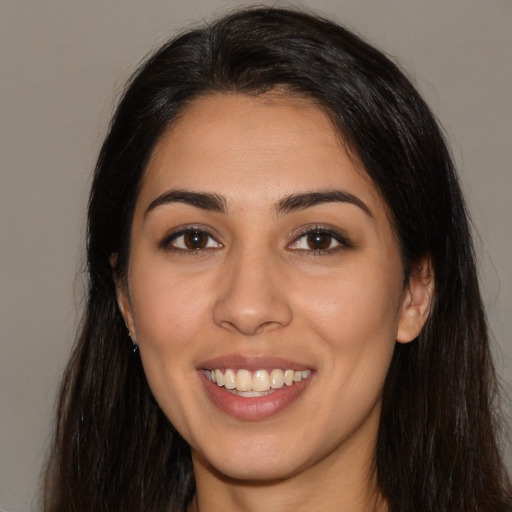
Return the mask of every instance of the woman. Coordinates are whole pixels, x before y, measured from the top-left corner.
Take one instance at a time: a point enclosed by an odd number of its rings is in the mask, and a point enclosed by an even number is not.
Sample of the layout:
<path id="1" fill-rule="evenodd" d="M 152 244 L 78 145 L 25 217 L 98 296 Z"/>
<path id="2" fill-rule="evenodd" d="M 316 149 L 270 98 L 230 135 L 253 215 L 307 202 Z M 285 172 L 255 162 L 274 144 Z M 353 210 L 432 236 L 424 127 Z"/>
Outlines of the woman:
<path id="1" fill-rule="evenodd" d="M 500 458 L 494 414 L 495 383 L 465 207 L 449 152 L 432 114 L 407 79 L 385 56 L 341 27 L 310 15 L 279 9 L 243 10 L 169 42 L 145 63 L 133 77 L 119 105 L 99 157 L 90 198 L 88 223 L 89 298 L 83 326 L 62 386 L 56 436 L 46 482 L 46 510 L 87 511 L 336 510 L 444 511 L 510 510 L 511 486 Z"/>

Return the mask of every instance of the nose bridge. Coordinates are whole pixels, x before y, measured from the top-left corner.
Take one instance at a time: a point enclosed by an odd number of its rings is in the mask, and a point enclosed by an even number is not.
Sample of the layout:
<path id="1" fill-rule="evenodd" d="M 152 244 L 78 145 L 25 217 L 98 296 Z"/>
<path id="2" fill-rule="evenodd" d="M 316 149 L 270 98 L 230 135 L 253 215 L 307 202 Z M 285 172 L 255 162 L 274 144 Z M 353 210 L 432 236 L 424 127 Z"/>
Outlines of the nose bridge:
<path id="1" fill-rule="evenodd" d="M 278 259 L 269 249 L 244 247 L 238 251 L 234 251 L 226 261 L 219 289 L 219 293 L 213 311 L 214 320 L 217 325 L 232 331 L 237 331 L 245 335 L 253 335 L 289 324 L 292 318 L 292 313 L 283 284 Z"/>

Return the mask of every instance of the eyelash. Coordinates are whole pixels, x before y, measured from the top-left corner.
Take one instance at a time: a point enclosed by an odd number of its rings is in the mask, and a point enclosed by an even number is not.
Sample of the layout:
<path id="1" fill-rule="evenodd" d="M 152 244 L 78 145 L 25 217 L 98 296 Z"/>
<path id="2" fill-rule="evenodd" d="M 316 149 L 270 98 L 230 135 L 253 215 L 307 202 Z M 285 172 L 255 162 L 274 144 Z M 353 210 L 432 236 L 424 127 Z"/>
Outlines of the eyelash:
<path id="1" fill-rule="evenodd" d="M 302 252 L 314 256 L 323 256 L 335 253 L 341 250 L 354 247 L 348 238 L 337 231 L 321 226 L 313 226 L 305 229 L 296 236 L 293 239 L 286 247 L 293 251 Z M 201 227 L 196 227 L 192 226 L 179 229 L 164 238 L 159 245 L 162 249 L 185 255 L 199 255 L 205 252 L 222 248 L 224 246 L 209 231 Z M 324 249 L 301 248 L 292 246 L 299 244 L 303 239 L 308 243 L 307 238 L 314 235 L 318 236 L 325 237 L 330 245 Z M 187 243 L 185 239 L 186 235 L 193 236 L 203 236 L 207 237 L 206 244 L 204 247 L 198 247 L 194 248 L 186 247 Z M 183 236 L 182 247 L 174 245 Z M 337 245 L 331 247 L 334 241 Z M 211 246 L 212 241 L 214 242 L 214 246 Z"/>
<path id="2" fill-rule="evenodd" d="M 207 230 L 201 227 L 196 227 L 192 226 L 188 227 L 182 228 L 165 237 L 159 245 L 163 249 L 182 254 L 191 254 L 196 255 L 204 253 L 204 252 L 221 248 L 222 244 Z M 205 247 L 190 248 L 184 247 L 177 247 L 174 243 L 182 237 L 183 237 L 183 245 L 186 246 L 186 242 L 185 238 L 187 235 L 192 236 L 196 235 L 208 237 L 207 238 Z M 215 244 L 215 247 L 208 246 L 213 240 Z"/>
<path id="3" fill-rule="evenodd" d="M 329 247 L 323 249 L 301 248 L 296 248 L 295 250 L 307 253 L 314 256 L 323 256 L 333 254 L 342 250 L 352 248 L 353 245 L 346 236 L 335 230 L 321 226 L 315 226 L 307 228 L 296 236 L 288 246 L 289 247 L 303 240 L 307 241 L 308 237 L 317 235 L 318 236 L 327 237 L 329 242 Z M 332 242 L 336 242 L 335 246 L 331 248 Z"/>

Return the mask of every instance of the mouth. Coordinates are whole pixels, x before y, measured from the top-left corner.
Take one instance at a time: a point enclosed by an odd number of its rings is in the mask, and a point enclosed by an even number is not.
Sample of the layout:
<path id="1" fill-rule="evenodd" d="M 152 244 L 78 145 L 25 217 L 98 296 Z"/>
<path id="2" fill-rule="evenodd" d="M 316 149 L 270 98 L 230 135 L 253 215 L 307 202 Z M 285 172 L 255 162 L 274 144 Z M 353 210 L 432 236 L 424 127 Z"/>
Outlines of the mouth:
<path id="1" fill-rule="evenodd" d="M 247 369 L 237 369 L 227 368 L 225 369 L 212 369 L 204 370 L 205 377 L 212 383 L 236 396 L 251 398 L 267 396 L 285 387 L 293 386 L 300 382 L 309 378 L 313 372 L 309 369 L 299 370 L 275 368 L 270 370 L 262 369 L 251 371 Z"/>
<path id="2" fill-rule="evenodd" d="M 302 364 L 273 357 L 247 357 L 234 355 L 204 361 L 196 370 L 202 382 L 208 398 L 215 407 L 232 418 L 244 421 L 262 421 L 284 412 L 295 403 L 302 400 L 317 373 L 315 369 Z"/>

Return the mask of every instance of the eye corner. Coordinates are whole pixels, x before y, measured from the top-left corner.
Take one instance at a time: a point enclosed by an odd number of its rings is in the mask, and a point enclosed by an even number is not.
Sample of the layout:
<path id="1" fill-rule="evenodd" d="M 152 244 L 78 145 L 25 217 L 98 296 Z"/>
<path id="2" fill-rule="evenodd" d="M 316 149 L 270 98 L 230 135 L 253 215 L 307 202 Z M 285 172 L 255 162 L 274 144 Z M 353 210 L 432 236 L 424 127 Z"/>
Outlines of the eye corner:
<path id="1" fill-rule="evenodd" d="M 223 243 L 219 239 L 220 237 L 209 229 L 201 226 L 182 226 L 175 229 L 161 240 L 158 245 L 160 249 L 171 252 L 188 255 L 196 255 L 211 251 L 220 249 L 224 247 Z"/>
<path id="2" fill-rule="evenodd" d="M 309 256 L 325 256 L 337 253 L 344 250 L 353 248 L 353 245 L 347 236 L 339 230 L 329 226 L 319 225 L 310 225 L 300 229 L 297 233 L 290 236 L 291 241 L 287 245 L 287 249 L 293 252 L 303 253 Z"/>

